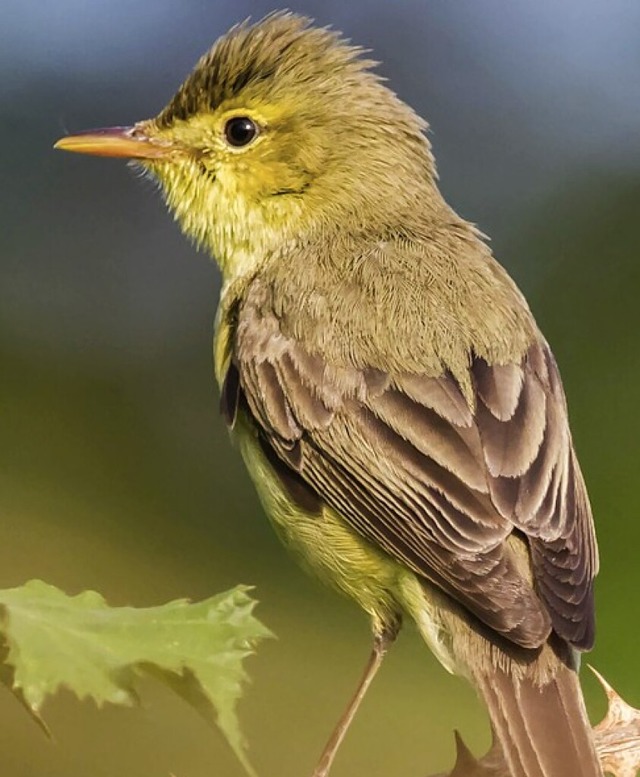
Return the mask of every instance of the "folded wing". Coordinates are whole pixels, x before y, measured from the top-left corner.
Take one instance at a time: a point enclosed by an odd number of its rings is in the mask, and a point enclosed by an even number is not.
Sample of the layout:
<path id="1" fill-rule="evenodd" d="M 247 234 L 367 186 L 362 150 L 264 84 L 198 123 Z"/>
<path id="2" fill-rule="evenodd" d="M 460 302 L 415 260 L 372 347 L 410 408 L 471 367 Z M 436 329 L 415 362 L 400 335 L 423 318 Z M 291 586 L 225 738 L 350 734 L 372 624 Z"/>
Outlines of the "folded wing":
<path id="1" fill-rule="evenodd" d="M 313 498 L 332 506 L 357 531 L 452 596 L 488 626 L 520 646 L 534 647 L 544 642 L 552 629 L 577 648 L 589 649 L 594 637 L 592 585 L 598 563 L 589 503 L 569 434 L 565 401 L 555 361 L 545 342 L 534 343 L 519 363 L 492 365 L 469 353 L 469 368 L 474 397 L 470 403 L 451 375 L 391 374 L 376 369 L 336 368 L 306 349 L 302 341 L 284 335 L 274 312 L 244 304 L 236 332 L 236 347 L 223 392 L 225 407 L 234 409 L 241 394 L 260 434 L 262 444 L 282 477 L 292 479 Z M 533 585 L 505 541 L 516 530 L 527 539 L 532 557 Z"/>

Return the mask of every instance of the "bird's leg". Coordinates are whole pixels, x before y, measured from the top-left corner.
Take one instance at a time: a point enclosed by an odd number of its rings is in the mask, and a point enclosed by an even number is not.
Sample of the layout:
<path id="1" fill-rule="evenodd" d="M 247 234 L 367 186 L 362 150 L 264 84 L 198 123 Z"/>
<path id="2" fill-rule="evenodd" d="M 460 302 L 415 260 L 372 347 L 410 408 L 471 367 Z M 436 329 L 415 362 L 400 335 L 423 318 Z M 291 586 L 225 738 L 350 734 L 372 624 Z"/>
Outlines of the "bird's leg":
<path id="1" fill-rule="evenodd" d="M 399 624 L 374 632 L 374 644 L 364 672 L 356 691 L 337 724 L 326 745 L 317 766 L 313 773 L 312 777 L 327 777 L 337 752 L 348 730 L 363 699 L 377 672 L 388 649 L 395 639 L 399 630 Z"/>

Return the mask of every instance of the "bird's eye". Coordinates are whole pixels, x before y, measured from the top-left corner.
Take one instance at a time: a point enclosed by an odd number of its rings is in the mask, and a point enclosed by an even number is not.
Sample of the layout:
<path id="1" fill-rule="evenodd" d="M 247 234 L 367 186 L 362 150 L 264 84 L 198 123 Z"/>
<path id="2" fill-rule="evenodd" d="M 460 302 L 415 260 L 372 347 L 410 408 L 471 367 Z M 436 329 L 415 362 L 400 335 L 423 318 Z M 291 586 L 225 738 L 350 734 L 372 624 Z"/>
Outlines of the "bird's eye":
<path id="1" fill-rule="evenodd" d="M 225 137 L 230 146 L 239 147 L 245 146 L 252 142 L 258 135 L 258 127 L 254 121 L 245 116 L 238 116 L 229 119 L 225 125 L 224 131 Z"/>

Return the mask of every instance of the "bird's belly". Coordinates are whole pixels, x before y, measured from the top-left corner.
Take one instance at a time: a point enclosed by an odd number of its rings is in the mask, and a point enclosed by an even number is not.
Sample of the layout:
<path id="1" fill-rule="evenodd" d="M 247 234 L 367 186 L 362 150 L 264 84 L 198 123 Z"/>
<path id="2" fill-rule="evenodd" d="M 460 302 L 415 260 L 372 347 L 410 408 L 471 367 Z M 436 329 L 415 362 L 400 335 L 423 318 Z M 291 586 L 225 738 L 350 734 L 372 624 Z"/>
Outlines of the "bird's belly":
<path id="1" fill-rule="evenodd" d="M 302 508 L 289 494 L 263 452 L 254 426 L 242 412 L 238 414 L 235 432 L 243 458 L 256 487 L 261 502 L 280 539 L 297 558 L 301 565 L 334 588 L 351 598 L 370 616 L 374 632 L 397 626 L 404 612 L 416 623 L 420 633 L 442 665 L 452 673 L 465 673 L 457 664 L 451 651 L 449 636 L 445 621 L 450 619 L 450 609 L 447 598 L 425 580 L 416 576 L 409 568 L 399 563 L 355 532 L 336 511 L 325 505 L 317 512 L 310 512 Z"/>
<path id="2" fill-rule="evenodd" d="M 402 579 L 408 571 L 382 551 L 376 548 L 350 528 L 346 522 L 330 507 L 322 504 L 317 512 L 308 511 L 293 499 L 266 457 L 259 443 L 254 429 L 248 419 L 239 417 L 235 432 L 243 458 L 256 487 L 261 502 L 280 539 L 298 559 L 301 565 L 332 586 L 356 601 L 371 617 L 377 626 L 397 621 L 402 606 L 395 597 Z"/>

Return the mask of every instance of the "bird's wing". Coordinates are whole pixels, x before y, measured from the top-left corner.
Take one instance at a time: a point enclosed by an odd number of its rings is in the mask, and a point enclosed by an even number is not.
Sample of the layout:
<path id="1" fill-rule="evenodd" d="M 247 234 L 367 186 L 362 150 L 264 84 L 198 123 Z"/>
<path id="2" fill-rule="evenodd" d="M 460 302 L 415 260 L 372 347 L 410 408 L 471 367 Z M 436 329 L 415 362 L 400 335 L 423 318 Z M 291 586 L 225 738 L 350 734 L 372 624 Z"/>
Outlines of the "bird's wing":
<path id="1" fill-rule="evenodd" d="M 283 479 L 296 486 L 302 496 L 330 505 L 359 533 L 450 594 L 488 626 L 518 644 L 530 647 L 543 643 L 551 628 L 576 647 L 588 648 L 593 640 L 592 585 L 598 561 L 588 500 L 571 442 L 563 392 L 554 359 L 545 342 L 534 343 L 519 364 L 491 365 L 470 353 L 470 373 L 476 400 L 471 406 L 454 379 L 446 373 L 436 377 L 405 373 L 387 374 L 374 369 L 334 368 L 306 350 L 301 341 L 285 335 L 274 312 L 245 304 L 237 326 L 234 354 L 222 395 L 227 406 L 233 409 L 241 395 L 258 429 L 263 446 Z M 504 541 L 516 527 L 530 542 L 535 589 Z"/>

